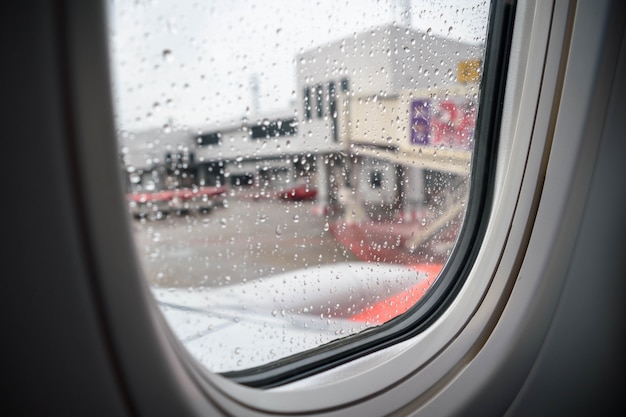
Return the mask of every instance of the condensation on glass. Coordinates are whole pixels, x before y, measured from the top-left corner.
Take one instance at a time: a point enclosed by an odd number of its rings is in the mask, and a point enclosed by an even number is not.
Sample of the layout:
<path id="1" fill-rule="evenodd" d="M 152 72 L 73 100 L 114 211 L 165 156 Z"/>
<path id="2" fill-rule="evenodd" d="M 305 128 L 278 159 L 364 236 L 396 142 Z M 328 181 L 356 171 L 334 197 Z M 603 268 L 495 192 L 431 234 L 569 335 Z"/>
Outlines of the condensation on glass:
<path id="1" fill-rule="evenodd" d="M 114 1 L 109 4 L 111 64 L 120 161 L 131 225 L 140 261 L 157 302 L 177 337 L 209 370 L 221 372 L 255 367 L 386 322 L 409 308 L 424 295 L 441 270 L 458 237 L 467 198 L 488 8 L 486 2 L 459 5 L 453 0 L 434 6 L 431 1 L 271 1 L 186 2 L 173 1 Z"/>

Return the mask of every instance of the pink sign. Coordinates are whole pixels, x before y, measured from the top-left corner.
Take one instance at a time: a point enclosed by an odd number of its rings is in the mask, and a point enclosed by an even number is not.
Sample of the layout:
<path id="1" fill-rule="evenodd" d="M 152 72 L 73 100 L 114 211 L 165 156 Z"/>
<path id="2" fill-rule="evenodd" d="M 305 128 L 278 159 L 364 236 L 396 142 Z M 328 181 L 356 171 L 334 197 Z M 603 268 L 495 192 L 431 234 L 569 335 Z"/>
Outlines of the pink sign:
<path id="1" fill-rule="evenodd" d="M 473 148 L 473 138 L 476 121 L 476 106 L 473 100 L 463 97 L 454 97 L 443 100 L 427 99 L 412 100 L 411 105 L 411 134 L 410 139 L 412 144 L 418 144 L 436 146 L 445 146 L 450 148 L 469 149 Z"/>

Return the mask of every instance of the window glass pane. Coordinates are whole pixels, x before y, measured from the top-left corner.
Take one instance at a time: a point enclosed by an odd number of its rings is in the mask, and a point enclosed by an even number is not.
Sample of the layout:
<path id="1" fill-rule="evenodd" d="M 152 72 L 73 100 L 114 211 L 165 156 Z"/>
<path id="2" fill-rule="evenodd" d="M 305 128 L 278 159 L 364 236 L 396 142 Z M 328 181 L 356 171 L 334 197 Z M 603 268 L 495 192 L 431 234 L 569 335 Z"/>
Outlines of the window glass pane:
<path id="1" fill-rule="evenodd" d="M 488 11 L 487 2 L 378 1 L 193 1 L 116 1 L 110 3 L 110 42 L 119 148 L 132 231 L 143 269 L 162 312 L 185 345 L 209 370 L 220 372 L 250 368 L 294 354 L 383 323 L 403 313 L 424 295 L 440 272 L 458 238 L 467 197 Z"/>

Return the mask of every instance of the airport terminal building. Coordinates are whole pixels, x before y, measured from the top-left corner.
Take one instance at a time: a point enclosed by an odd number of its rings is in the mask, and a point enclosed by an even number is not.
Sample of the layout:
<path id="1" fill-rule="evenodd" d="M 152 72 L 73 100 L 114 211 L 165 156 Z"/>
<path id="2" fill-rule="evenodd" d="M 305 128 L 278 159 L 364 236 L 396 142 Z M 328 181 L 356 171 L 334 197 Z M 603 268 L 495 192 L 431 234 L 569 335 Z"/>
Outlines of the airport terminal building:
<path id="1" fill-rule="evenodd" d="M 384 212 L 388 216 L 401 215 L 411 217 L 424 201 L 444 188 L 436 185 L 442 181 L 462 183 L 469 172 L 481 63 L 477 58 L 481 47 L 402 27 L 390 25 L 375 28 L 299 54 L 296 59 L 295 106 L 284 111 L 234 123 L 169 131 L 162 129 L 134 133 L 136 144 L 142 136 L 162 145 L 128 151 L 122 156 L 130 190 L 143 190 L 216 185 L 246 189 L 255 188 L 262 194 L 267 191 L 303 182 L 317 190 L 317 201 L 322 212 L 339 214 L 348 222 L 358 222 Z"/>

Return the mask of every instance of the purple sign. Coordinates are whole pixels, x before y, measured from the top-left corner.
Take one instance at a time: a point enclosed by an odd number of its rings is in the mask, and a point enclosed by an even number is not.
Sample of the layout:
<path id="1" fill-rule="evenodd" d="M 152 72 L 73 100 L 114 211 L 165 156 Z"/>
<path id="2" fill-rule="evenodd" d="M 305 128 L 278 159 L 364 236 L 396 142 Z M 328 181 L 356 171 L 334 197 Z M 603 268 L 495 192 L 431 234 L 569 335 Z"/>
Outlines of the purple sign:
<path id="1" fill-rule="evenodd" d="M 415 100 L 411 102 L 410 125 L 411 126 L 410 133 L 410 139 L 412 144 L 422 144 L 426 145 L 430 142 L 429 138 L 430 126 L 430 102 L 427 98 L 423 100 Z"/>
<path id="2" fill-rule="evenodd" d="M 473 145 L 473 138 L 476 120 L 476 106 L 470 98 L 452 97 L 441 101 L 433 99 L 419 99 L 411 102 L 410 127 L 410 138 L 411 144 L 420 145 L 443 146 L 460 149 L 471 149 Z"/>

